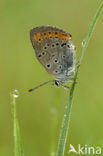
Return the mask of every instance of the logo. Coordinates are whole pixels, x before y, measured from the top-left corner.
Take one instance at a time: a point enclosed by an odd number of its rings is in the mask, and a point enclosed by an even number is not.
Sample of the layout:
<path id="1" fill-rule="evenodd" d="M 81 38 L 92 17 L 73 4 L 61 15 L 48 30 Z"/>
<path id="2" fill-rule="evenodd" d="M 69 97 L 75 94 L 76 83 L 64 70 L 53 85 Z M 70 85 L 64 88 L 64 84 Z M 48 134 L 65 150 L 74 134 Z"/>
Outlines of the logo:
<path id="1" fill-rule="evenodd" d="M 79 154 L 84 154 L 82 155 L 86 154 L 91 155 L 92 154 L 96 154 L 97 155 L 102 154 L 102 150 L 101 147 L 95 147 L 87 145 L 83 146 L 82 147 L 79 143 L 76 149 L 71 143 L 69 146 L 69 149 L 68 154 L 72 153 Z"/>

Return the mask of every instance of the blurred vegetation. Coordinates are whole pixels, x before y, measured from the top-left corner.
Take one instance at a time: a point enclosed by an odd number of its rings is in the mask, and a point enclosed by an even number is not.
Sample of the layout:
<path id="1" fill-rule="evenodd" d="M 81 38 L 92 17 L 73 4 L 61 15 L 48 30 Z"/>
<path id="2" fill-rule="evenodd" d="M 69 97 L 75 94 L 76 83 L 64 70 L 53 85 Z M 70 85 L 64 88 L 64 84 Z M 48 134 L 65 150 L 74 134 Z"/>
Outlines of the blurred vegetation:
<path id="1" fill-rule="evenodd" d="M 35 58 L 34 51 L 31 45 L 29 37 L 29 30 L 33 27 L 40 25 L 51 25 L 60 27 L 71 33 L 73 37 L 73 41 L 77 49 L 77 59 L 80 54 L 81 46 L 81 42 L 85 35 L 88 29 L 92 19 L 96 11 L 100 4 L 101 0 L 88 0 L 84 1 L 80 0 L 77 1 L 73 0 L 58 0 L 54 1 L 28 0 L 17 1 L 9 0 L 1 0 L 0 3 L 0 69 L 1 73 L 0 80 L 1 84 L 0 91 L 0 155 L 5 156 L 13 156 L 13 131 L 11 111 L 10 100 L 9 94 L 13 88 L 17 88 L 20 92 L 20 96 L 17 100 L 17 114 L 18 116 L 24 152 L 26 156 L 49 156 L 50 152 L 54 152 L 56 148 L 59 135 L 59 132 L 62 120 L 66 102 L 69 94 L 62 88 L 57 88 L 51 85 L 44 86 L 36 91 L 28 94 L 27 90 L 43 82 L 52 78 L 45 70 Z M 79 72 L 78 81 L 75 92 L 73 107 L 72 106 L 70 129 L 66 149 L 65 156 L 67 156 L 69 146 L 69 142 L 77 148 L 77 144 L 83 144 L 88 143 L 93 145 L 103 143 L 103 127 L 102 123 L 103 113 L 102 114 L 103 106 L 103 69 L 103 27 L 103 16 L 101 16 L 95 30 L 85 55 L 84 60 Z"/>

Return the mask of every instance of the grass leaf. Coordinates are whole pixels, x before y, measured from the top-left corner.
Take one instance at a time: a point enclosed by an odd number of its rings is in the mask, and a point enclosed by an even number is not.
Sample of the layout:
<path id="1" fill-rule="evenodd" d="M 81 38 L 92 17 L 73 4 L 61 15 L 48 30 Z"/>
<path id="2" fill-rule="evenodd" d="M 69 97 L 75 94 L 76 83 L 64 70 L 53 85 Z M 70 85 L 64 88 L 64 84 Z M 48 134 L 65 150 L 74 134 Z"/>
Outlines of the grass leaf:
<path id="1" fill-rule="evenodd" d="M 12 102 L 11 100 L 12 112 L 13 123 L 14 135 L 14 155 L 17 156 L 24 156 L 23 150 L 21 142 L 20 132 L 19 127 L 18 121 L 16 113 L 16 97 L 17 99 L 19 95 L 17 90 L 15 89 L 12 94 L 11 92 L 10 95 Z"/>

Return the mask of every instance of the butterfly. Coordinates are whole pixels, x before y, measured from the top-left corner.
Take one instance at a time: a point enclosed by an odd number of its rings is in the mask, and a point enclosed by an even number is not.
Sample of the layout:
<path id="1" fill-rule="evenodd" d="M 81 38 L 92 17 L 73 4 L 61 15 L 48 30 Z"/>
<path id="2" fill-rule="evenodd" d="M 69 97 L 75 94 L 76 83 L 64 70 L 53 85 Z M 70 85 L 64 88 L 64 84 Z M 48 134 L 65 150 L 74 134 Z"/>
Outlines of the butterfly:
<path id="1" fill-rule="evenodd" d="M 72 35 L 69 33 L 59 28 L 51 26 L 39 26 L 41 27 L 36 27 L 30 30 L 30 39 L 35 52 L 36 57 L 37 59 L 46 70 L 46 71 L 54 77 L 54 80 L 48 81 L 36 87 L 29 90 L 30 91 L 34 90 L 50 82 L 55 82 L 53 83 L 57 86 L 61 85 L 65 87 L 65 85 L 72 77 L 75 71 L 76 53 L 75 47 L 72 42 Z"/>

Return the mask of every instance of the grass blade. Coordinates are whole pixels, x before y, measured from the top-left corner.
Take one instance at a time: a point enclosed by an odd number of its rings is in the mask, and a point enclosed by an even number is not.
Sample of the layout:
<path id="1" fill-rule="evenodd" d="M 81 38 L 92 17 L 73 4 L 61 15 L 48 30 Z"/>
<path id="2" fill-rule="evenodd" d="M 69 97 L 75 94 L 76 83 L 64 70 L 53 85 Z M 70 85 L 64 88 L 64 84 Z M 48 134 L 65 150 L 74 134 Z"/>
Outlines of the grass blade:
<path id="1" fill-rule="evenodd" d="M 20 135 L 19 126 L 16 113 L 16 97 L 17 99 L 19 95 L 17 90 L 15 89 L 12 94 L 11 92 L 10 95 L 12 102 L 11 100 L 12 110 L 12 114 L 13 122 L 14 136 L 14 155 L 17 156 L 24 156 L 23 149 L 22 148 L 21 139 Z"/>
<path id="2" fill-rule="evenodd" d="M 83 46 L 81 51 L 81 55 L 79 61 L 79 65 L 77 67 L 76 73 L 75 73 L 73 82 L 71 88 L 69 98 L 66 106 L 66 110 L 65 112 L 63 121 L 60 133 L 60 137 L 58 143 L 57 153 L 56 156 L 64 156 L 65 146 L 67 138 L 69 127 L 70 119 L 70 115 L 72 103 L 73 96 L 76 82 L 77 77 L 79 69 L 80 66 L 84 56 L 85 51 L 87 47 L 93 31 L 98 20 L 101 12 L 102 12 L 103 6 L 103 1 L 100 5 L 99 9 L 97 10 L 96 14 L 93 19 L 88 31 L 87 34 L 84 39 L 82 43 L 83 43 Z"/>

